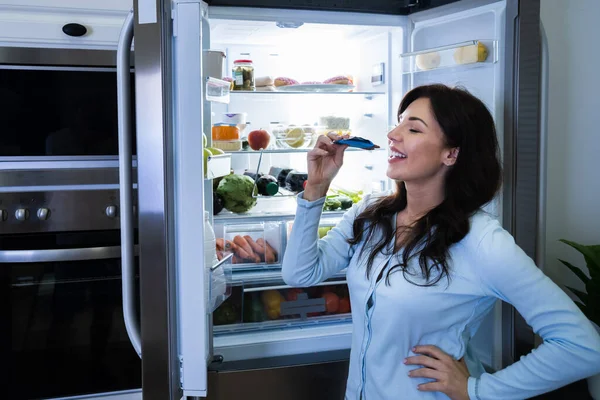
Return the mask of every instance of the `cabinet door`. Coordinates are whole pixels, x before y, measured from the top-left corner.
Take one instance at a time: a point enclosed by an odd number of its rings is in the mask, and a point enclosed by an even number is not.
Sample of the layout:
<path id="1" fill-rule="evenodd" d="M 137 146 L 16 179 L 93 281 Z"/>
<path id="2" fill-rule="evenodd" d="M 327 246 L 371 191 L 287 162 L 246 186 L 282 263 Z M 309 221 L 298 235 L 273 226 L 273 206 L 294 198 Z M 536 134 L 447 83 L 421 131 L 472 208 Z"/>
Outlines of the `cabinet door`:
<path id="1" fill-rule="evenodd" d="M 73 8 L 56 6 L 50 7 L 38 7 L 19 4 L 19 6 L 5 5 L 0 5 L 0 44 L 12 46 L 45 47 L 116 49 L 121 28 L 129 8 L 120 7 L 120 9 L 85 9 L 81 7 Z M 77 24 L 86 29 L 82 32 L 73 32 L 66 29 L 67 33 L 62 29 L 69 24 Z M 29 1 L 29 3 L 39 3 L 42 1 Z"/>

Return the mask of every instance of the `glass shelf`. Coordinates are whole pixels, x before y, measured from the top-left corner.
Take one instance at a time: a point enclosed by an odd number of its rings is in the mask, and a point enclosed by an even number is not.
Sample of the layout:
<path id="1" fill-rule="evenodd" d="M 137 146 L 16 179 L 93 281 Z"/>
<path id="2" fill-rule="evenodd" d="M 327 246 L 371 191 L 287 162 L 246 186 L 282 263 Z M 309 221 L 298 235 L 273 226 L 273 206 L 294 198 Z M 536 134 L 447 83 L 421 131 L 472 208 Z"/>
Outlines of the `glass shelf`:
<path id="1" fill-rule="evenodd" d="M 472 68 L 492 65 L 498 61 L 498 42 L 494 40 L 472 40 L 455 44 L 409 53 L 401 54 L 402 64 L 402 73 L 406 74 L 430 72 L 440 70 Z"/>
<path id="2" fill-rule="evenodd" d="M 230 154 L 234 155 L 239 154 L 243 154 L 248 155 L 246 154 L 260 155 L 261 153 L 268 154 L 285 154 L 302 153 L 306 153 L 313 149 L 312 148 L 294 149 L 285 149 L 272 149 L 256 151 L 252 150 L 228 151 L 226 151 L 226 154 Z M 387 151 L 387 148 L 379 148 L 371 150 L 366 150 L 355 148 L 348 148 L 345 150 L 350 152 L 365 151 L 369 152 L 376 151 Z"/>
<path id="3" fill-rule="evenodd" d="M 245 95 L 252 95 L 250 96 L 259 95 L 319 95 L 345 95 L 343 96 L 352 95 L 360 95 L 367 96 L 384 95 L 387 93 L 385 92 L 355 91 L 356 92 L 319 92 L 297 91 L 236 91 L 232 91 L 229 93 L 231 97 L 235 97 Z"/>

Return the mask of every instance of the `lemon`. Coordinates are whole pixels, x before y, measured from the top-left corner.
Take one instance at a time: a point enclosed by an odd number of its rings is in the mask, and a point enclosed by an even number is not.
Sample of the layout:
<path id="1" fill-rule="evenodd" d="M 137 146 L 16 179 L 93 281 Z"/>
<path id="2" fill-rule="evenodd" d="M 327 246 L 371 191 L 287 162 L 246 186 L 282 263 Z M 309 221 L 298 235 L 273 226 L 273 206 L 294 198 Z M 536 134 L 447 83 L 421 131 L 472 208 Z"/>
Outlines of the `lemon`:
<path id="1" fill-rule="evenodd" d="M 209 148 L 205 148 L 213 155 L 217 155 L 226 153 L 224 151 L 218 148 L 211 147 L 207 147 Z"/>
<path id="2" fill-rule="evenodd" d="M 287 132 L 285 136 L 285 140 L 287 145 L 293 148 L 299 148 L 303 146 L 305 142 L 305 134 L 302 128 L 295 128 Z"/>

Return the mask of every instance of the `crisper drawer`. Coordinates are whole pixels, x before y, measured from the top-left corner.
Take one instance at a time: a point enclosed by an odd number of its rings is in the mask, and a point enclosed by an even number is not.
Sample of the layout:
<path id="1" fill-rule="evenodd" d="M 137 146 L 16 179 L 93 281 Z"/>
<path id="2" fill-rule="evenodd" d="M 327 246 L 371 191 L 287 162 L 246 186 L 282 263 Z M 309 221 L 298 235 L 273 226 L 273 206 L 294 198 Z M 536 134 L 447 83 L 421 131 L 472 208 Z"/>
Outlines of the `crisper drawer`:
<path id="1" fill-rule="evenodd" d="M 230 222 L 215 225 L 216 247 L 218 259 L 232 254 L 231 266 L 233 270 L 247 270 L 280 268 L 285 246 L 285 234 L 282 221 L 261 221 L 257 220 L 249 223 Z"/>
<path id="2" fill-rule="evenodd" d="M 270 330 L 344 323 L 351 320 L 351 311 L 348 290 L 346 282 L 343 278 L 332 279 L 317 286 L 306 288 L 293 288 L 284 284 L 280 278 L 269 282 L 259 282 L 253 283 L 235 282 L 235 275 L 230 297 L 213 312 L 213 331 L 215 335 Z"/>

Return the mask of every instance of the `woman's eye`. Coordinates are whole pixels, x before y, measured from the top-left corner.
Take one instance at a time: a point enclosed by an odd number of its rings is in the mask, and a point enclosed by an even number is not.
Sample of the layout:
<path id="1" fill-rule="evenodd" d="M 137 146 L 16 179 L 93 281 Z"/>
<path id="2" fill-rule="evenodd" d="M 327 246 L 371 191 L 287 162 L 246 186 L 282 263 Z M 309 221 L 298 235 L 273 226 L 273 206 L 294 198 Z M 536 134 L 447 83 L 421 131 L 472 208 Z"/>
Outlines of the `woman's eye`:
<path id="1" fill-rule="evenodd" d="M 410 129 L 408 130 L 412 133 L 422 133 L 419 131 L 414 129 Z"/>

